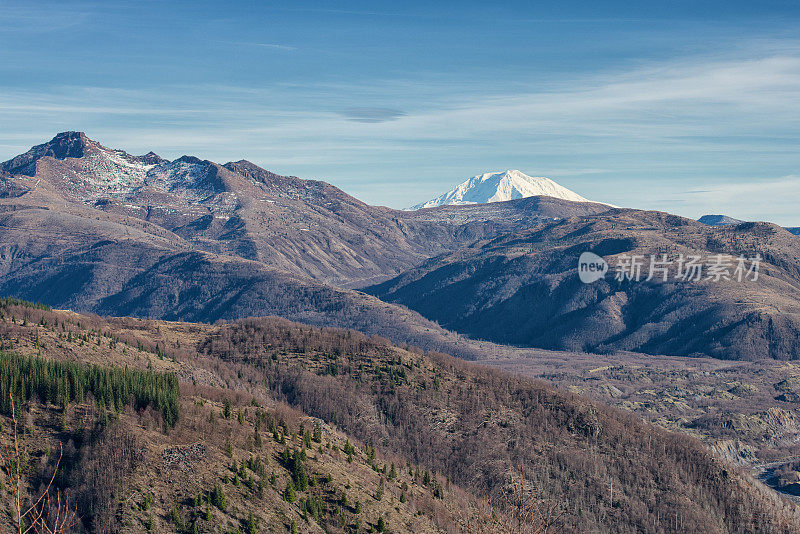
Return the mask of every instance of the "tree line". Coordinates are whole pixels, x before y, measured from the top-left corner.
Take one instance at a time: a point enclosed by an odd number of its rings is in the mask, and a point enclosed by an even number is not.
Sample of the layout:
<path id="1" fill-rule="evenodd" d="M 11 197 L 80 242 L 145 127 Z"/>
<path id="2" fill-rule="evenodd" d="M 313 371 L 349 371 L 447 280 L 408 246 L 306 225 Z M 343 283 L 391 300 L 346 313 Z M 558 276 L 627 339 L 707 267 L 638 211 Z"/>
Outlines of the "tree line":
<path id="1" fill-rule="evenodd" d="M 4 352 L 0 354 L 0 411 L 5 414 L 11 414 L 11 397 L 18 403 L 36 398 L 44 403 L 53 403 L 65 406 L 71 403 L 86 401 L 90 393 L 98 405 L 121 413 L 126 404 L 132 404 L 138 411 L 150 406 L 161 413 L 167 426 L 172 428 L 178 420 L 179 390 L 178 380 L 174 373 L 167 373 L 106 367 L 75 362 L 50 360 L 33 356 L 23 356 Z"/>

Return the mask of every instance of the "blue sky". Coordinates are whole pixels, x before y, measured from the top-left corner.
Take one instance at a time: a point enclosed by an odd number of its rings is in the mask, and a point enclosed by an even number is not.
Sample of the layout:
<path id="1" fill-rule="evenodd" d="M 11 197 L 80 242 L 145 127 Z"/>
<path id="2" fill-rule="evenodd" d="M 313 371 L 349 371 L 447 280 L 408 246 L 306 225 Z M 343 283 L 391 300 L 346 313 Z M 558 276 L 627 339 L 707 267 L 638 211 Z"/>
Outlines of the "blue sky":
<path id="1" fill-rule="evenodd" d="M 246 158 L 276 172 L 329 181 L 367 202 L 400 208 L 426 200 L 477 173 L 515 168 L 532 175 L 547 176 L 589 198 L 624 206 L 663 210 L 694 217 L 710 212 L 800 226 L 800 152 L 800 2 L 505 2 L 255 2 L 0 2 L 0 159 L 7 159 L 65 130 L 81 130 L 105 145 L 141 154 L 151 150 L 171 159 L 187 153 L 221 162 Z"/>

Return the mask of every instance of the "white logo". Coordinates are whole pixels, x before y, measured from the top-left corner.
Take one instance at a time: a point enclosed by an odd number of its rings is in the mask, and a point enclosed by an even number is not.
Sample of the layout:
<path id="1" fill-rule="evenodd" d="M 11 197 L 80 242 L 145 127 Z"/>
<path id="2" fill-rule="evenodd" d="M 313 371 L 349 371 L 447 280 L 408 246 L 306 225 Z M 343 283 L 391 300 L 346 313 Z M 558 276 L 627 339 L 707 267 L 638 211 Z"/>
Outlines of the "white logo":
<path id="1" fill-rule="evenodd" d="M 580 255 L 578 262 L 578 272 L 580 280 L 584 283 L 588 284 L 604 278 L 605 275 L 609 268 L 608 264 L 603 258 L 591 252 L 585 252 Z"/>

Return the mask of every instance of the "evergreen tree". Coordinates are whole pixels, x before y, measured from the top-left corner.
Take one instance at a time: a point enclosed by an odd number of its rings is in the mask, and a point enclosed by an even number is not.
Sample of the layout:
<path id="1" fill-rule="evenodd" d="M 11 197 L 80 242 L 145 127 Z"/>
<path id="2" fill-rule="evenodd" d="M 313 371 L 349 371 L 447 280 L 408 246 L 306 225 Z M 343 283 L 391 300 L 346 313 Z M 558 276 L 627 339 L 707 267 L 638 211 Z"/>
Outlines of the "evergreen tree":
<path id="1" fill-rule="evenodd" d="M 213 505 L 222 511 L 225 511 L 227 507 L 227 503 L 223 488 L 219 485 L 215 485 L 211 497 L 211 504 Z"/>
<path id="2" fill-rule="evenodd" d="M 184 530 L 183 519 L 181 515 L 176 506 L 174 506 L 171 512 L 170 516 L 174 524 L 176 529 L 180 532 Z"/>
<path id="3" fill-rule="evenodd" d="M 291 504 L 296 501 L 296 491 L 293 482 L 289 480 L 286 487 L 284 491 L 283 497 L 285 501 Z"/>
<path id="4" fill-rule="evenodd" d="M 348 438 L 345 444 L 343 450 L 347 456 L 347 459 L 348 463 L 352 463 L 355 450 L 354 446 L 350 443 Z"/>
<path id="5" fill-rule="evenodd" d="M 318 443 L 321 443 L 322 439 L 322 431 L 321 424 L 317 421 L 314 426 L 313 436 L 312 440 Z"/>
<path id="6" fill-rule="evenodd" d="M 250 512 L 245 526 L 247 534 L 258 534 L 257 521 L 252 512 Z"/>
<path id="7" fill-rule="evenodd" d="M 302 491 L 306 491 L 308 487 L 308 476 L 304 465 L 301 451 L 295 451 L 292 456 L 290 463 L 290 466 L 292 478 L 297 490 Z"/>

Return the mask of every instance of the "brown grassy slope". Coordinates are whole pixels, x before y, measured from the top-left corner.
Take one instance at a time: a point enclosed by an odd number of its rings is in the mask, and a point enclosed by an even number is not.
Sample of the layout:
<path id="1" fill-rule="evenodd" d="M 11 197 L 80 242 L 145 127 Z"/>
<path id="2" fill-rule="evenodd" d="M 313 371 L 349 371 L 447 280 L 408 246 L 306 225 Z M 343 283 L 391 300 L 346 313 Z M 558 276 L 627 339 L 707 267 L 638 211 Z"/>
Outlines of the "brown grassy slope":
<path id="1" fill-rule="evenodd" d="M 799 526 L 796 508 L 712 454 L 696 440 L 644 424 L 634 416 L 551 388 L 545 384 L 482 368 L 441 355 L 424 355 L 395 348 L 384 340 L 367 338 L 359 333 L 317 329 L 277 319 L 255 319 L 215 326 L 118 319 L 92 319 L 92 328 L 121 336 L 155 345 L 181 366 L 181 376 L 228 389 L 270 395 L 339 427 L 353 437 L 428 467 L 471 491 L 496 498 L 514 472 L 524 471 L 527 487 L 546 502 L 563 505 L 565 512 L 559 527 L 568 532 L 606 531 L 621 532 L 794 532 Z M 27 335 L 17 336 L 17 347 L 30 343 L 37 312 L 33 311 Z M 611 502 L 610 485 L 613 481 L 614 495 Z M 45 340 L 45 353 L 52 343 Z"/>
<path id="2" fill-rule="evenodd" d="M 82 519 L 75 531 L 110 532 L 189 532 L 196 525 L 199 532 L 228 532 L 246 527 L 251 513 L 259 525 L 259 532 L 288 532 L 293 522 L 301 532 L 366 532 L 382 518 L 391 532 L 491 532 L 497 527 L 485 501 L 477 499 L 439 476 L 396 455 L 373 454 L 359 441 L 322 421 L 318 439 L 303 439 L 302 434 L 314 435 L 319 421 L 270 398 L 263 388 L 252 394 L 186 383 L 182 384 L 180 421 L 165 433 L 160 417 L 152 412 L 137 413 L 129 409 L 118 415 L 89 404 L 71 405 L 64 411 L 59 407 L 28 403 L 18 417 L 29 490 L 33 495 L 53 470 L 60 445 L 64 452 L 55 484 L 68 491 Z M 24 315 L 32 309 L 12 306 L 3 308 L 2 345 L 16 353 L 170 371 L 187 366 L 162 351 L 163 339 L 150 343 L 140 334 L 136 340 L 124 332 L 114 333 L 107 323 L 71 314 L 39 310 L 36 320 L 27 322 Z M 305 467 L 311 486 L 297 493 L 297 502 L 286 502 L 284 495 L 292 470 L 283 458 L 285 451 L 306 451 Z M 215 485 L 222 488 L 228 505 L 221 509 L 208 502 Z M 11 420 L 0 416 L 2 443 L 10 443 Z M 318 513 L 302 505 L 310 498 L 320 503 Z M 0 513 L 0 528 L 9 527 L 9 515 Z M 224 401 L 231 401 L 230 418 L 225 418 Z M 0 489 L 0 499 L 7 500 L 9 493 Z M 349 460 L 346 445 L 354 446 Z M 156 332 L 164 326 L 150 323 Z M 203 377 L 213 380 L 211 372 Z"/>
<path id="3" fill-rule="evenodd" d="M 491 524 L 486 506 L 451 485 L 441 487 L 445 499 L 434 498 L 434 483 L 422 484 L 423 469 L 409 468 L 399 457 L 379 458 L 371 462 L 363 447 L 356 442 L 352 463 L 342 449 L 353 440 L 325 424 L 319 442 L 312 441 L 306 452 L 305 468 L 312 484 L 306 491 L 297 491 L 297 502 L 287 503 L 283 496 L 292 472 L 283 459 L 283 450 L 304 450 L 299 428 L 312 433 L 314 420 L 277 403 L 261 409 L 226 392 L 188 388 L 181 400 L 181 423 L 165 434 L 156 417 L 129 412 L 102 423 L 104 415 L 90 405 L 69 406 L 65 417 L 60 408 L 30 405 L 21 416 L 26 430 L 20 441 L 33 467 L 26 472 L 39 474 L 32 487 L 54 468 L 59 444 L 65 447 L 57 482 L 69 490 L 83 520 L 78 529 L 96 531 L 145 532 L 150 521 L 154 532 L 175 532 L 178 521 L 187 532 L 196 523 L 200 532 L 226 532 L 245 527 L 251 512 L 260 524 L 260 532 L 288 532 L 293 521 L 302 532 L 354 532 L 358 524 L 367 529 L 382 517 L 393 532 L 442 532 L 463 530 L 471 521 L 475 526 Z M 261 444 L 254 440 L 255 421 L 261 413 L 265 420 L 287 422 L 288 434 L 279 429 L 277 441 L 268 430 L 269 422 L 261 423 Z M 228 505 L 223 510 L 207 502 L 215 486 L 222 487 Z M 313 496 L 323 505 L 318 520 L 309 512 L 304 513 L 302 501 Z M 224 419 L 222 397 L 234 397 L 232 418 Z M 396 466 L 397 478 L 389 479 L 392 461 Z M 10 418 L 2 417 L 3 426 L 10 429 Z M 242 411 L 243 423 L 235 415 Z"/>

